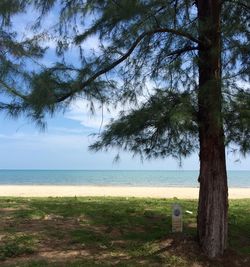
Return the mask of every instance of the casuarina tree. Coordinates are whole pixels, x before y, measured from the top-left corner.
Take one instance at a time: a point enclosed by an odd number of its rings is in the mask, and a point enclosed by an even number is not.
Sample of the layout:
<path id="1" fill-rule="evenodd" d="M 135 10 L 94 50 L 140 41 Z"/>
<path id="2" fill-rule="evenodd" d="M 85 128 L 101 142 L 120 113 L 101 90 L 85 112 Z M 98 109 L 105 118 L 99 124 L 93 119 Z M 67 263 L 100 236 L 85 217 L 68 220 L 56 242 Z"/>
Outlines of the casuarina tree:
<path id="1" fill-rule="evenodd" d="M 248 1 L 244 0 L 147 0 L 78 0 L 58 1 L 54 0 L 34 1 L 29 0 L 29 4 L 34 4 L 41 13 L 37 23 L 37 28 L 43 23 L 42 18 L 53 8 L 59 12 L 57 34 L 57 52 L 63 57 L 70 47 L 79 48 L 79 58 L 77 62 L 58 61 L 51 67 L 45 67 L 29 73 L 29 77 L 24 90 L 8 83 L 8 76 L 1 77 L 1 92 L 8 92 L 8 98 L 1 104 L 1 108 L 13 114 L 25 114 L 41 124 L 46 113 L 54 114 L 58 110 L 65 108 L 77 98 L 83 98 L 103 104 L 125 106 L 119 117 L 110 122 L 91 146 L 93 150 L 108 149 L 115 146 L 146 158 L 164 158 L 170 156 L 180 159 L 195 152 L 199 152 L 200 164 L 199 180 L 200 186 L 197 226 L 198 239 L 202 249 L 210 258 L 221 255 L 227 247 L 228 225 L 228 190 L 225 153 L 226 146 L 246 155 L 250 150 L 250 91 L 249 87 L 250 61 L 250 27 L 249 23 L 250 9 Z M 98 39 L 99 48 L 95 51 L 86 53 L 85 44 L 90 37 Z"/>
<path id="2" fill-rule="evenodd" d="M 41 46 L 40 42 L 44 41 L 45 37 L 43 33 L 34 35 L 26 36 L 18 35 L 17 29 L 13 28 L 13 18 L 25 13 L 31 1 L 19 0 L 2 0 L 0 3 L 0 22 L 1 26 L 0 31 L 0 111 L 7 111 L 8 115 L 15 117 L 21 115 L 22 111 L 27 108 L 27 112 L 31 104 L 24 103 L 24 94 L 28 94 L 29 90 L 29 85 L 32 79 L 33 75 L 31 71 L 31 67 L 34 62 L 38 62 L 44 55 L 46 49 Z M 38 117 L 35 121 L 39 122 Z"/>

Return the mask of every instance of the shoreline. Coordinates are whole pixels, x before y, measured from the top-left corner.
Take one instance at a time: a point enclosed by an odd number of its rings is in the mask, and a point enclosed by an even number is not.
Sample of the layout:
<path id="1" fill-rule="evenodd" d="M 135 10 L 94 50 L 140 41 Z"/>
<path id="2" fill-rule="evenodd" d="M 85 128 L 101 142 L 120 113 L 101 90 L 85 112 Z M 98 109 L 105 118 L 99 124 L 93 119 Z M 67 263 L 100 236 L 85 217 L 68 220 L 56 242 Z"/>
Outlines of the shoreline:
<path id="1" fill-rule="evenodd" d="M 162 198 L 174 198 L 174 197 L 182 199 L 198 199 L 199 191 L 199 187 L 167 187 L 125 186 L 99 186 L 69 185 L 0 185 L 0 197 L 76 197 L 92 197 L 96 196 L 115 197 L 139 197 Z M 229 199 L 237 199 L 250 198 L 250 188 L 229 188 Z"/>

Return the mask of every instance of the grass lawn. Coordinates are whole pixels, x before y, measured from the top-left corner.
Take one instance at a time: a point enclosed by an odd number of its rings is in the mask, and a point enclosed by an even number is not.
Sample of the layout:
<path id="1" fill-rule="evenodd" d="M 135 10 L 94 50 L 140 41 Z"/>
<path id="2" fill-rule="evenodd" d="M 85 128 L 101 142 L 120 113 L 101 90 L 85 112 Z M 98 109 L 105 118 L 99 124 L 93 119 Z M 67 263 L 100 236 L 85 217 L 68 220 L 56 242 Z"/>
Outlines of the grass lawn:
<path id="1" fill-rule="evenodd" d="M 219 259 L 211 261 L 202 255 L 195 240 L 197 201 L 172 199 L 119 198 L 90 197 L 92 198 L 0 198 L 0 266 L 18 266 L 22 267 L 61 266 L 69 267 L 84 266 L 168 266 L 191 266 L 195 267 L 202 266 L 250 266 L 250 200 L 236 200 L 230 201 L 229 221 L 229 248 L 225 255 Z M 184 210 L 194 211 L 192 215 L 184 213 L 184 232 L 180 234 L 171 234 L 171 207 L 172 203 L 180 203 Z"/>

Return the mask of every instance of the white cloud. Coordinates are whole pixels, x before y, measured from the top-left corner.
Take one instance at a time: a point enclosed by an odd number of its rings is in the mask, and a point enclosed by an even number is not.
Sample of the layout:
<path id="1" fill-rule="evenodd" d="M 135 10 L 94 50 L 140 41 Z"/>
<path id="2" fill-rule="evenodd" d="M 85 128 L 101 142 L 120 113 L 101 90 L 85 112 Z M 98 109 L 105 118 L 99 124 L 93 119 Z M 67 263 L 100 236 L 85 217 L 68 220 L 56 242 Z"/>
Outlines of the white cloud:
<path id="1" fill-rule="evenodd" d="M 96 51 L 94 52 L 96 52 L 100 51 L 100 47 L 99 49 L 100 44 L 99 40 L 97 36 L 92 36 L 90 37 L 84 42 L 82 46 L 84 48 L 82 49 L 88 50 L 92 50 L 92 49 Z"/>
<path id="2" fill-rule="evenodd" d="M 78 99 L 71 104 L 68 111 L 65 115 L 66 118 L 71 120 L 78 121 L 81 125 L 86 127 L 91 128 L 98 130 L 103 127 L 109 123 L 111 119 L 118 119 L 120 111 L 130 111 L 133 106 L 129 104 L 122 105 L 118 103 L 117 107 L 115 108 L 111 106 L 106 106 L 100 107 L 100 104 L 94 104 L 95 108 L 94 115 L 89 110 L 89 101 L 81 99 L 82 100 Z M 155 87 L 155 83 L 151 81 L 147 81 L 146 85 L 145 92 L 138 96 L 138 103 L 144 103 L 151 95 Z"/>
<path id="3" fill-rule="evenodd" d="M 86 100 L 76 100 L 75 102 L 71 104 L 69 110 L 65 115 L 66 118 L 77 121 L 83 126 L 90 128 L 97 129 L 99 129 L 107 125 L 112 118 L 117 118 L 118 116 L 119 109 L 116 110 L 112 108 L 111 107 L 109 112 L 106 106 L 102 107 L 104 108 L 98 106 L 98 104 L 95 105 L 95 113 L 93 114 L 89 111 L 88 106 L 88 101 Z"/>
<path id="4" fill-rule="evenodd" d="M 75 128 L 59 127 L 50 127 L 49 130 L 53 132 L 59 133 L 63 134 L 61 133 L 68 134 L 76 134 L 78 135 L 89 134 L 89 130 L 85 128 L 81 127 L 82 128 Z"/>
<path id="5" fill-rule="evenodd" d="M 44 145 L 49 146 L 55 146 L 67 148 L 67 147 L 72 149 L 74 148 L 78 148 L 80 143 L 85 145 L 90 144 L 90 139 L 92 138 L 85 135 L 75 134 L 52 134 L 45 132 L 47 133 L 36 133 L 32 134 L 28 133 L 16 133 L 9 135 L 4 134 L 0 134 L 0 141 L 12 142 L 10 143 L 13 145 L 17 143 L 18 143 L 19 147 L 34 148 L 40 148 L 44 146 Z M 6 144 L 3 142 L 0 143 L 3 147 Z"/>

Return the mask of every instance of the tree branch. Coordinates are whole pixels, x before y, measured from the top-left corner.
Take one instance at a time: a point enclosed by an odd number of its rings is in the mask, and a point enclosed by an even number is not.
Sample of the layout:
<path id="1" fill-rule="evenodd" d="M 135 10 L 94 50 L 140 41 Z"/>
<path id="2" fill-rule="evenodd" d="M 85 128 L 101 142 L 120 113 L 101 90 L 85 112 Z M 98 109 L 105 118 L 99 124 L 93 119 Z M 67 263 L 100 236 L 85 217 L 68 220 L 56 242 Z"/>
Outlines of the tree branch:
<path id="1" fill-rule="evenodd" d="M 26 100 L 27 100 L 27 97 L 24 95 L 18 92 L 14 89 L 8 85 L 8 84 L 1 80 L 0 79 L 0 84 L 7 89 L 8 92 L 13 95 L 23 99 Z"/>
<path id="2" fill-rule="evenodd" d="M 250 6 L 246 4 L 239 1 L 230 0 L 226 0 L 223 2 L 228 2 L 236 4 L 250 11 Z"/>
<path id="3" fill-rule="evenodd" d="M 149 34 L 160 33 L 170 33 L 175 35 L 184 37 L 198 44 L 202 42 L 190 34 L 181 30 L 175 29 L 163 28 L 159 28 L 157 29 L 156 29 L 152 31 L 148 32 Z"/>
<path id="4" fill-rule="evenodd" d="M 81 84 L 81 89 L 75 90 L 77 91 L 72 91 L 65 95 L 58 98 L 56 102 L 61 102 L 73 95 L 75 93 L 82 90 L 85 87 L 92 82 L 97 78 L 113 69 L 114 68 L 125 60 L 130 56 L 137 46 L 145 37 L 150 36 L 157 33 L 171 33 L 180 36 L 182 36 L 196 43 L 199 43 L 200 41 L 194 37 L 187 33 L 183 32 L 179 30 L 163 28 L 159 28 L 154 30 L 142 33 L 135 41 L 126 53 L 117 60 L 113 62 L 113 63 L 97 72 L 91 77 Z M 174 51 L 168 54 L 167 56 L 176 55 L 185 52 L 198 49 L 198 47 L 196 47 L 186 46 L 186 47 Z"/>
<path id="5" fill-rule="evenodd" d="M 190 45 L 186 46 L 180 49 L 175 50 L 167 54 L 166 57 L 167 57 L 175 55 L 179 56 L 180 55 L 185 52 L 196 50 L 198 50 L 199 47 L 197 46 L 188 46 Z"/>

